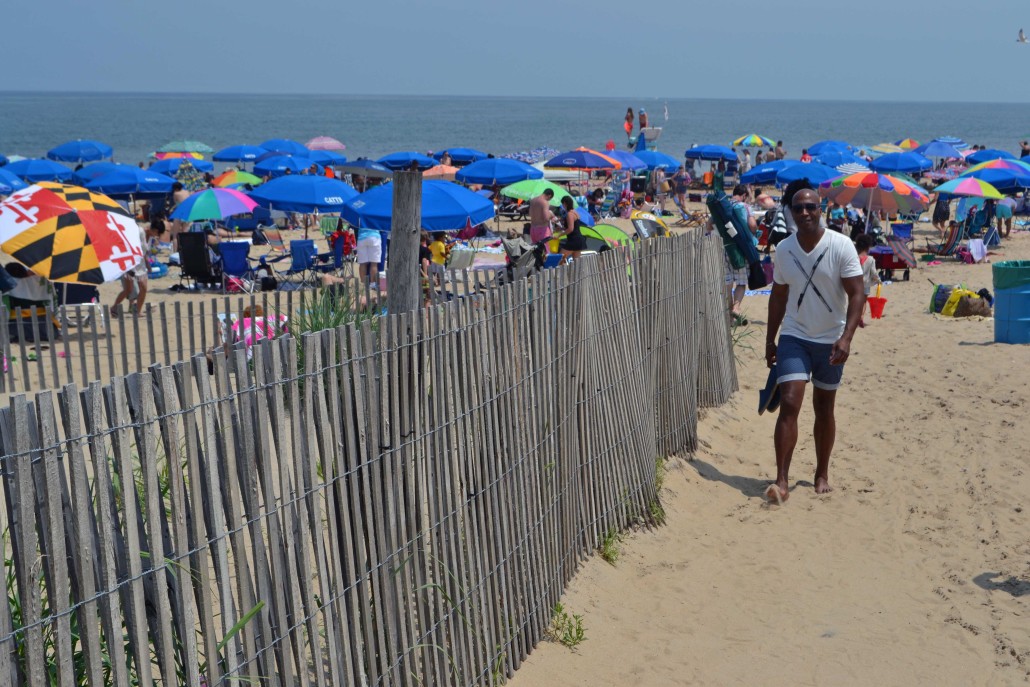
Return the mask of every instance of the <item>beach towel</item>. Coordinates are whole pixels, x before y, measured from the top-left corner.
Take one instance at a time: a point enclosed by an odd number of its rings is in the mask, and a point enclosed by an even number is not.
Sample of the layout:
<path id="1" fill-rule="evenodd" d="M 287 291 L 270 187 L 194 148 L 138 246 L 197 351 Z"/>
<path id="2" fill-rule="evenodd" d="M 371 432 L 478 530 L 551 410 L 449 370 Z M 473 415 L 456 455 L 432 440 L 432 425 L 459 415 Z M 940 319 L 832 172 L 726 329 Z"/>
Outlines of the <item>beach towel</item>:
<path id="1" fill-rule="evenodd" d="M 983 239 L 969 239 L 967 247 L 970 255 L 974 263 L 979 263 L 985 261 L 987 258 L 987 249 Z"/>

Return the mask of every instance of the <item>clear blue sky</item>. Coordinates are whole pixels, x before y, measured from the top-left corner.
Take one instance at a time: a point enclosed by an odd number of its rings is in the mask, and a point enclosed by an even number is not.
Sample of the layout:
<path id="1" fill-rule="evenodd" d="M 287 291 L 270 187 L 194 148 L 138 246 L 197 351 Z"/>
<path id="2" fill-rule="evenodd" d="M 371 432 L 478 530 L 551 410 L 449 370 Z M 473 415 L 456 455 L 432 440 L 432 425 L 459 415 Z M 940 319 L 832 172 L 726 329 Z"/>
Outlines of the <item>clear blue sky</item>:
<path id="1" fill-rule="evenodd" d="M 1030 101 L 1025 77 L 1030 67 L 1030 44 L 1016 44 L 1015 35 L 1023 24 L 1030 33 L 1030 3 L 1026 0 L 865 0 L 857 4 L 822 0 L 647 0 L 320 0 L 231 2 L 226 0 L 9 0 L 3 9 L 4 39 L 0 52 L 3 90 L 256 93 L 522 95 L 824 99 Z"/>

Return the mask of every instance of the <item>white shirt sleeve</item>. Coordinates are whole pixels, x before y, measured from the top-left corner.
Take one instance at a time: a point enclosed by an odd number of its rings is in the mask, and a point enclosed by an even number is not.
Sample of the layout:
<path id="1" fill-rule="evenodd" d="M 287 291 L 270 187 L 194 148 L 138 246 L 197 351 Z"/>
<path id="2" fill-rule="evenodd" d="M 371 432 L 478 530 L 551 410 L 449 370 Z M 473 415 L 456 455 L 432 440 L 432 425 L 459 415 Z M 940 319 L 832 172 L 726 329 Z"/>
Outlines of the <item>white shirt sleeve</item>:
<path id="1" fill-rule="evenodd" d="M 839 274 L 844 278 L 862 276 L 863 272 L 854 244 L 849 240 L 845 239 L 841 244 L 841 249 L 838 254 L 839 256 Z"/>

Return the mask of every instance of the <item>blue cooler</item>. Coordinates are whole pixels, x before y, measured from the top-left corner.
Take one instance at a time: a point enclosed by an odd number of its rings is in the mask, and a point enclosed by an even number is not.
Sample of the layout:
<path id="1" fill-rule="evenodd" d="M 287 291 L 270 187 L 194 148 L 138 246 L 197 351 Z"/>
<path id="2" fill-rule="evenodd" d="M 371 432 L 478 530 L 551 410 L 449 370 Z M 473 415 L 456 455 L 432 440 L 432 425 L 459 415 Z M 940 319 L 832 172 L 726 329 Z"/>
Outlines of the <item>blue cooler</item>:
<path id="1" fill-rule="evenodd" d="M 1030 260 L 1005 261 L 992 264 L 993 285 L 995 290 L 994 312 L 995 324 L 995 342 L 1001 343 L 1024 344 L 1030 343 Z"/>

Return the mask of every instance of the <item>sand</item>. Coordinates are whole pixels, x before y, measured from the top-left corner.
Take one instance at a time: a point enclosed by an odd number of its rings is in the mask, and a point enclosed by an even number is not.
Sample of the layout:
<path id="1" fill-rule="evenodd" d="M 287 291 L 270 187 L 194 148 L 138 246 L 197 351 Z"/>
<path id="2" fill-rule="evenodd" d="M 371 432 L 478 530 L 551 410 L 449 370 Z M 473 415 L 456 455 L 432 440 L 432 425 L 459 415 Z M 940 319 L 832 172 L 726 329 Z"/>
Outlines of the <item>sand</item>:
<path id="1" fill-rule="evenodd" d="M 771 439 L 775 417 L 756 413 L 758 388 L 764 383 L 765 296 L 744 299 L 755 334 L 746 340 L 755 350 L 739 350 L 740 391 L 728 405 L 705 414 L 699 429 L 704 445 L 693 459 L 673 458 L 663 497 L 669 517 L 665 527 L 628 534 L 615 567 L 595 556 L 583 566 L 562 600 L 569 612 L 583 614 L 587 640 L 573 650 L 552 642 L 541 643 L 508 684 L 514 687 L 577 685 L 1009 685 L 1030 682 L 1030 426 L 1026 420 L 1030 390 L 1030 346 L 993 345 L 993 320 L 942 320 L 925 313 L 933 280 L 991 287 L 991 265 L 946 264 L 913 270 L 911 282 L 885 286 L 886 315 L 857 334 L 838 399 L 838 437 L 831 468 L 832 495 L 815 496 L 811 483 L 814 470 L 810 405 L 803 411 L 801 439 L 793 462 L 791 499 L 782 506 L 767 506 L 761 494 L 775 473 Z M 1030 234 L 1015 234 L 991 260 L 1030 258 Z"/>

